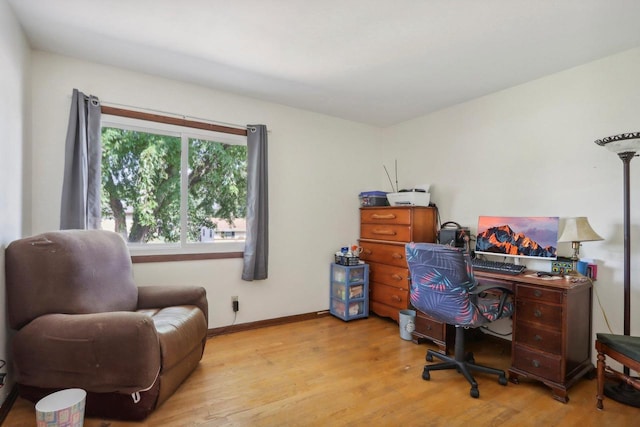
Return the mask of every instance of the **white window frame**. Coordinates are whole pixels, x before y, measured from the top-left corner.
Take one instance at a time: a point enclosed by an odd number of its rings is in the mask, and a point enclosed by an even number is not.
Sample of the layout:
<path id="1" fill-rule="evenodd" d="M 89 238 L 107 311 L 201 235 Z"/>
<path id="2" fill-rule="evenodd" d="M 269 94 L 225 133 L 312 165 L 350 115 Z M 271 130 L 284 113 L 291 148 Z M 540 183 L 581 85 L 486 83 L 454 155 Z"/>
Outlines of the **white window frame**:
<path id="1" fill-rule="evenodd" d="M 247 145 L 247 137 L 243 135 L 237 135 L 151 121 L 119 116 L 103 114 L 101 118 L 101 127 L 112 127 L 141 132 L 158 134 L 181 138 L 181 171 L 186 171 L 188 167 L 188 147 L 189 139 L 202 139 L 234 145 Z M 133 256 L 158 255 L 169 255 L 244 252 L 245 241 L 220 239 L 209 242 L 188 243 L 186 237 L 187 217 L 188 177 L 187 173 L 181 173 L 180 210 L 181 232 L 181 241 L 174 243 L 156 243 L 148 244 L 127 242 L 130 251 Z"/>

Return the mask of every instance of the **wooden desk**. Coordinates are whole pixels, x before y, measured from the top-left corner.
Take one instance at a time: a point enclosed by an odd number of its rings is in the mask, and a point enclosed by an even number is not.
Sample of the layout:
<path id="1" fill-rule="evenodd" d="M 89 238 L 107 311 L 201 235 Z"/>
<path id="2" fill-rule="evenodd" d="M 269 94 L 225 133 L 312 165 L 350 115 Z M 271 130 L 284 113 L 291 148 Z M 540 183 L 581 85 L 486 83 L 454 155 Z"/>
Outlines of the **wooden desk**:
<path id="1" fill-rule="evenodd" d="M 594 372 L 594 367 L 591 361 L 592 342 L 592 283 L 588 280 L 575 280 L 538 278 L 534 272 L 526 271 L 525 273 L 515 276 L 483 272 L 474 272 L 478 282 L 482 284 L 494 283 L 511 288 L 514 292 L 515 311 L 512 317 L 513 323 L 511 366 L 509 370 L 509 380 L 517 385 L 521 376 L 539 381 L 551 388 L 554 399 L 566 403 L 569 399 L 567 391 L 573 384 L 585 375 Z M 446 353 L 452 346 L 452 338 L 454 331 L 448 326 L 431 319 L 423 313 L 418 313 L 414 335 L 415 340 L 431 339 Z"/>

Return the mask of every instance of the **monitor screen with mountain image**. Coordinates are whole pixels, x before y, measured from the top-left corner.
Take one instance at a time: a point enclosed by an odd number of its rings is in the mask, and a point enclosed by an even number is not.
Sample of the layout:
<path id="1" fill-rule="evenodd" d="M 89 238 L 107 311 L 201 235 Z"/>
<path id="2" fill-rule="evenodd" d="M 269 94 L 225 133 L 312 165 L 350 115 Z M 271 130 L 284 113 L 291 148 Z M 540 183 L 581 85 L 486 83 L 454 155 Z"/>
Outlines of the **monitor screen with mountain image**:
<path id="1" fill-rule="evenodd" d="M 534 258 L 550 260 L 557 260 L 557 245 L 559 222 L 559 217 L 516 217 L 480 216 L 478 222 L 475 253 L 480 254 L 505 256 L 521 258 Z"/>

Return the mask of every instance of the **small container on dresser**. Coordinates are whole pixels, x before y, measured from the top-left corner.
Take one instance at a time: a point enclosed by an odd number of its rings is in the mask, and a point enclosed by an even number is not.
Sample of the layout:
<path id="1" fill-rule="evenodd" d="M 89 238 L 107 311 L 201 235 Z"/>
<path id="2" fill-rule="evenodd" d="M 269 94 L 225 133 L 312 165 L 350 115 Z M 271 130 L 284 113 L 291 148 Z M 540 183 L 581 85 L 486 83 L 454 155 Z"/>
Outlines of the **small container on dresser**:
<path id="1" fill-rule="evenodd" d="M 380 316 L 389 317 L 399 322 L 399 310 L 410 308 L 409 295 L 409 272 L 405 256 L 405 244 L 409 242 L 436 242 L 436 209 L 432 207 L 421 207 L 413 206 L 401 207 L 360 207 L 360 236 L 359 245 L 363 248 L 360 257 L 370 265 L 370 310 Z"/>
<path id="2" fill-rule="evenodd" d="M 347 321 L 360 318 L 368 317 L 369 311 L 369 265 L 362 263 L 353 266 L 343 265 L 331 263 L 330 280 L 330 313 L 335 316 L 343 320 Z"/>

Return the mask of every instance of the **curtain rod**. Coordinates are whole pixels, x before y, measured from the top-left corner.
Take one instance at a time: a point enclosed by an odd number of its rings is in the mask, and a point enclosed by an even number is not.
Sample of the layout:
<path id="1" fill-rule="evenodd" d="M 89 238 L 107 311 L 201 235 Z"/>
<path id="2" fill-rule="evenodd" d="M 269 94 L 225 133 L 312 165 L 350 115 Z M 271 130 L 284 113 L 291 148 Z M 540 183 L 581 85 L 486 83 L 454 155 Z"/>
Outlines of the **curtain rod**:
<path id="1" fill-rule="evenodd" d="M 165 111 L 147 108 L 143 107 L 139 107 L 107 101 L 100 100 L 101 105 L 124 108 L 142 112 L 147 112 L 155 114 L 160 114 L 173 116 L 181 119 L 188 120 L 190 119 L 193 120 L 201 121 L 223 126 L 232 127 L 244 130 L 248 129 L 246 125 L 240 125 L 232 123 L 223 122 L 191 116 L 184 115 Z"/>

